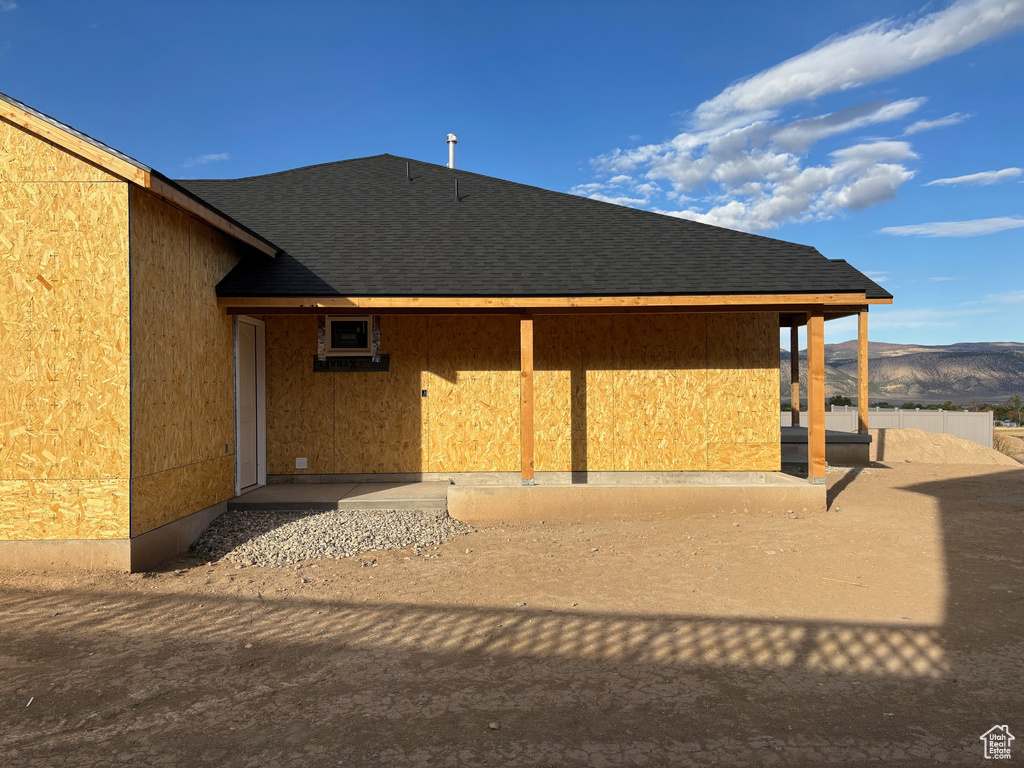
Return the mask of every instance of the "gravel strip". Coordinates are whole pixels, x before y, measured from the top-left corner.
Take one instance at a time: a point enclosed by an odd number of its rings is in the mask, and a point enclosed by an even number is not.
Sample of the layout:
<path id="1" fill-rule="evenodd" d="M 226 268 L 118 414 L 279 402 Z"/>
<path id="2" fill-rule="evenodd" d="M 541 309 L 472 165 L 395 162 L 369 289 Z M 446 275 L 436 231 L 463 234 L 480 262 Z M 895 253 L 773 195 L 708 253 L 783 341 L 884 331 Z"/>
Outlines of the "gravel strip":
<path id="1" fill-rule="evenodd" d="M 314 559 L 351 557 L 369 551 L 399 549 L 409 546 L 420 548 L 442 544 L 454 536 L 471 533 L 473 529 L 450 517 L 445 510 L 348 510 L 321 512 L 290 512 L 234 511 L 221 514 L 193 546 L 193 553 L 214 560 L 226 560 L 240 565 L 283 566 Z"/>

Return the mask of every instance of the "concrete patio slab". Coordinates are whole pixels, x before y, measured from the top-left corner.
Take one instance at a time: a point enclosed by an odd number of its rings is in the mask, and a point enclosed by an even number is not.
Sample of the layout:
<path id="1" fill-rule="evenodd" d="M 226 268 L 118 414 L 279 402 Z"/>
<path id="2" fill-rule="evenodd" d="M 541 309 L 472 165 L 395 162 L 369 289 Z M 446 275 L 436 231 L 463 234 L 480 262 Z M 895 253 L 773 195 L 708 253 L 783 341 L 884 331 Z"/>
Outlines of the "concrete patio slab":
<path id="1" fill-rule="evenodd" d="M 236 497 L 228 502 L 228 511 L 323 511 L 353 509 L 446 509 L 448 484 L 444 482 L 422 483 L 327 483 L 305 484 L 271 484 Z"/>

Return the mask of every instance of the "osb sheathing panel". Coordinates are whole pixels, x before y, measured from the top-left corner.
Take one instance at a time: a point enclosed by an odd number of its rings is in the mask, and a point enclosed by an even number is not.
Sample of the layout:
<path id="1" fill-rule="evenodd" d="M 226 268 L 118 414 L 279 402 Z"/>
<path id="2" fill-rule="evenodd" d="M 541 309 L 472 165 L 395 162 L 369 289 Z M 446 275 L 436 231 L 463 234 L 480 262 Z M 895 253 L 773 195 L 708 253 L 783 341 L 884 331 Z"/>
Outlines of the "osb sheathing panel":
<path id="1" fill-rule="evenodd" d="M 0 480 L 0 540 L 77 539 L 106 539 L 127 538 L 129 515 L 129 479 L 94 480 Z"/>
<path id="2" fill-rule="evenodd" d="M 421 396 L 421 391 L 430 386 L 425 372 L 428 366 L 428 319 L 424 317 L 388 316 L 381 318 L 381 350 L 391 356 L 388 372 L 333 374 L 319 373 L 314 376 L 334 379 L 334 439 L 335 473 L 380 472 L 427 472 L 427 400 Z M 307 358 L 307 369 L 312 362 Z"/>
<path id="3" fill-rule="evenodd" d="M 234 477 L 234 455 L 229 455 L 176 468 L 155 474 L 133 479 L 131 495 L 132 534 L 136 536 L 216 504 L 233 495 Z"/>
<path id="4" fill-rule="evenodd" d="M 191 312 L 191 357 L 192 461 L 196 462 L 217 459 L 234 452 L 234 403 L 233 320 L 217 304 L 216 285 L 239 261 L 238 251 L 228 236 L 193 219 L 190 223 L 191 241 L 190 289 L 189 304 Z"/>
<path id="5" fill-rule="evenodd" d="M 713 443 L 708 446 L 708 469 L 715 471 L 778 471 L 781 465 L 781 443 L 770 443 L 728 444 Z"/>
<path id="6" fill-rule="evenodd" d="M 539 316 L 535 319 L 534 336 L 535 377 L 534 388 L 535 432 L 535 466 L 537 471 L 606 471 L 614 469 L 613 425 L 614 421 L 614 353 L 612 347 L 612 316 Z"/>
<path id="7" fill-rule="evenodd" d="M 705 414 L 707 391 L 707 315 L 623 315 L 614 318 L 615 379 L 613 396 L 615 403 L 615 469 L 619 471 L 677 471 L 706 469 L 707 432 Z"/>
<path id="8" fill-rule="evenodd" d="M 427 378 L 429 425 L 428 435 L 429 453 L 428 472 L 481 471 L 516 471 L 520 465 L 519 378 L 520 355 L 518 318 L 514 316 L 481 316 L 461 317 L 440 316 L 428 318 L 429 374 Z"/>
<path id="9" fill-rule="evenodd" d="M 778 337 L 778 318 L 774 313 L 725 313 L 708 315 L 708 422 L 710 443 L 780 443 Z"/>
<path id="10" fill-rule="evenodd" d="M 317 349 L 317 318 L 311 315 L 295 316 L 266 316 L 266 368 L 267 470 L 269 474 L 335 473 L 334 451 L 335 417 L 334 397 L 335 375 L 330 373 L 315 373 L 312 369 Z M 295 458 L 307 457 L 307 470 L 295 469 Z M 363 374 L 346 374 L 357 377 Z"/>
<path id="11" fill-rule="evenodd" d="M 717 469 L 778 469 L 777 373 L 768 353 L 777 334 L 776 317 L 766 313 L 745 313 L 732 322 L 724 315 L 537 316 L 534 327 L 536 464 L 538 471 L 673 471 Z M 268 463 L 271 474 L 293 474 L 295 457 L 307 457 L 311 473 L 514 471 L 519 469 L 519 334 L 517 317 L 382 317 L 382 351 L 391 355 L 389 373 L 312 373 L 312 361 L 316 351 L 316 320 L 310 316 L 267 317 Z"/>
<path id="12" fill-rule="evenodd" d="M 215 286 L 240 259 L 240 249 L 233 241 L 142 190 L 131 189 L 132 350 L 133 409 L 132 414 L 132 536 L 137 535 L 233 496 L 234 415 L 233 336 L 231 319 L 216 305 Z M 170 485 L 176 492 L 162 498 L 150 489 Z"/>
<path id="13" fill-rule="evenodd" d="M 29 133 L 0 117 L 0 182 L 47 181 L 121 181 L 104 171 Z"/>
<path id="14" fill-rule="evenodd" d="M 132 213 L 131 217 L 133 434 L 132 475 L 139 477 L 192 463 L 190 373 L 192 355 L 189 309 L 190 217 L 145 192 L 133 190 L 131 197 Z"/>
<path id="15" fill-rule="evenodd" d="M 0 183 L 0 356 L 7 374 L 0 390 L 0 481 L 37 479 L 84 480 L 85 485 L 54 484 L 47 491 L 59 506 L 75 503 L 70 494 L 81 488 L 95 488 L 100 480 L 127 479 L 129 446 L 128 307 L 128 191 L 125 183 Z M 44 530 L 49 538 L 76 538 L 84 529 L 76 523 L 63 533 L 59 522 L 75 518 L 59 514 L 41 527 L 33 523 L 32 532 Z M 20 520 L 37 519 L 29 515 L 43 486 L 36 484 L 31 492 L 16 492 L 17 503 L 31 505 Z M 16 508 L 9 498 L 1 524 L 10 538 L 34 538 L 35 534 L 16 535 L 16 525 L 7 516 Z M 92 532 L 117 528 L 102 521 L 86 528 Z M 89 496 L 88 508 L 94 508 L 95 497 Z M 110 516 L 124 511 L 112 506 Z"/>

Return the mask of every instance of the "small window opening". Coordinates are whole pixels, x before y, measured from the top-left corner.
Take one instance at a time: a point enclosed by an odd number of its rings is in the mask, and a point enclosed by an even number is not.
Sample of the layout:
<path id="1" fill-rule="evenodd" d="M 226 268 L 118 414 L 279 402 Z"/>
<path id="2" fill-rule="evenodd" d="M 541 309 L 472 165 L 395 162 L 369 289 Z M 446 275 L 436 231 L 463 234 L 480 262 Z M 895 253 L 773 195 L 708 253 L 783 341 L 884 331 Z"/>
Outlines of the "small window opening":
<path id="1" fill-rule="evenodd" d="M 326 354 L 331 355 L 366 355 L 371 353 L 370 317 L 330 316 L 327 319 L 327 345 Z"/>

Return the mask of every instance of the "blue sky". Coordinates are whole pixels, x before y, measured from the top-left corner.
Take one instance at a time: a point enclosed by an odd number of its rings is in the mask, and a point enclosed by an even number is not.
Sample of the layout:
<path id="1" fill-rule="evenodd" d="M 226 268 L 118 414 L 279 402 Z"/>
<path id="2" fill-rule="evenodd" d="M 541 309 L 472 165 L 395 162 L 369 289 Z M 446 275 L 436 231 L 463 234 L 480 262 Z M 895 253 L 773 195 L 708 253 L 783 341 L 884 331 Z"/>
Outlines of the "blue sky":
<path id="1" fill-rule="evenodd" d="M 846 258 L 895 293 L 896 304 L 871 310 L 872 340 L 937 344 L 965 341 L 1024 341 L 1024 0 L 968 0 L 964 2 L 617 3 L 231 3 L 47 2 L 0 0 L 0 90 L 88 133 L 173 177 L 235 177 L 384 152 L 444 164 L 446 132 L 459 133 L 459 168 L 810 244 L 831 258 Z M 827 323 L 828 342 L 854 337 L 853 322 Z"/>

